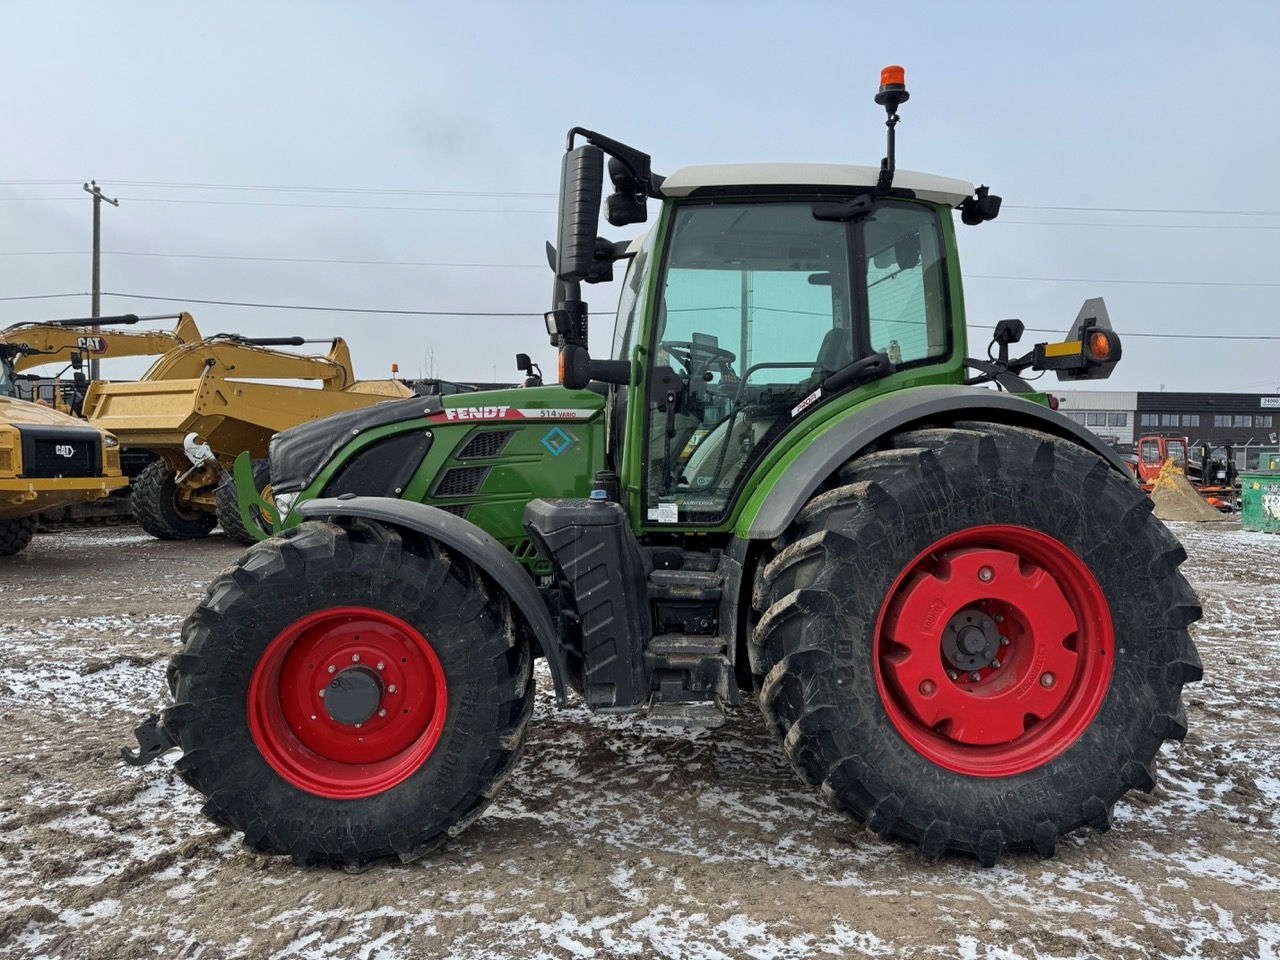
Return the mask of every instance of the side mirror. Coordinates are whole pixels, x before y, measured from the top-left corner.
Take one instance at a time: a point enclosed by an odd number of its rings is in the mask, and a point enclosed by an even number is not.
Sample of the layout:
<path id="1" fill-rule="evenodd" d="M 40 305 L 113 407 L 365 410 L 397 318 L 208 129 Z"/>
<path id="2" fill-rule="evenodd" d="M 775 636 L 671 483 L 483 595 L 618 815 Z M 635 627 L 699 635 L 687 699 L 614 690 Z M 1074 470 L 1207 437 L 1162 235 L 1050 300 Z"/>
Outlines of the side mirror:
<path id="1" fill-rule="evenodd" d="M 562 167 L 556 269 L 556 276 L 563 281 L 582 281 L 591 276 L 596 262 L 597 231 L 603 181 L 604 151 L 589 143 L 565 152 Z"/>

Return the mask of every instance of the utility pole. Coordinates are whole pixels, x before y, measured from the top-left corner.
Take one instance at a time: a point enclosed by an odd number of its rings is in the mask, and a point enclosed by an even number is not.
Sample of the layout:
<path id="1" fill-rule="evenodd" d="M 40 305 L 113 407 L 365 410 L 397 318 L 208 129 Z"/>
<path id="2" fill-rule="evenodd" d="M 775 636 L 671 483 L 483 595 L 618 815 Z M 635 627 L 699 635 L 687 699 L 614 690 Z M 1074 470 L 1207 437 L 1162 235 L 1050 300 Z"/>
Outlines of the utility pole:
<path id="1" fill-rule="evenodd" d="M 100 207 L 103 200 L 115 206 L 119 206 L 118 200 L 104 196 L 94 180 L 82 186 L 93 198 L 92 276 L 91 295 L 91 317 L 96 318 L 100 316 L 100 267 L 101 245 L 101 224 Z M 89 362 L 89 380 L 98 379 L 98 360 L 91 356 Z M 100 330 L 96 325 L 93 329 L 96 336 Z"/>

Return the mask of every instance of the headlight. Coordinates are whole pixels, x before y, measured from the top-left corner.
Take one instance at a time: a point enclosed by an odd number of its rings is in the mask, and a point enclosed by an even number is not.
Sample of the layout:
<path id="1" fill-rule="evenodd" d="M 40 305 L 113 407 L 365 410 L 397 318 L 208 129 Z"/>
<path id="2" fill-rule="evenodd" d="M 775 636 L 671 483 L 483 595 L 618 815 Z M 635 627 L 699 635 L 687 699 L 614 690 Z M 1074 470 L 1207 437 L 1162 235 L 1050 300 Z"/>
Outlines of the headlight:
<path id="1" fill-rule="evenodd" d="M 104 437 L 104 445 L 105 449 L 114 449 L 119 447 L 119 442 L 117 438 L 110 434 L 106 434 Z"/>
<path id="2" fill-rule="evenodd" d="M 285 521 L 290 513 L 294 504 L 298 497 L 298 493 L 291 493 L 275 494 L 273 498 L 281 523 Z"/>

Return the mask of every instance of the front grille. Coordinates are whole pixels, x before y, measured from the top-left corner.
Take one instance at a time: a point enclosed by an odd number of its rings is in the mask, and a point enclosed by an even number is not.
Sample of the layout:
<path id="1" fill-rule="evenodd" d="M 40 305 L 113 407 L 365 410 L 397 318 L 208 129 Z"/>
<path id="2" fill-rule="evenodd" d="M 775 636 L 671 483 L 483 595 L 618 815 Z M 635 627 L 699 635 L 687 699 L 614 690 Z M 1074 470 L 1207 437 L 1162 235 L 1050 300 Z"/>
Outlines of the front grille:
<path id="1" fill-rule="evenodd" d="M 0 449 L 0 473 L 12 473 L 14 469 L 13 456 L 12 450 L 8 449 Z"/>
<path id="2" fill-rule="evenodd" d="M 62 427 L 32 427 L 22 426 L 21 430 L 23 446 L 23 476 L 29 478 L 79 478 L 100 476 L 102 472 L 101 433 L 90 428 Z"/>
<path id="3" fill-rule="evenodd" d="M 490 467 L 456 467 L 448 470 L 441 476 L 432 492 L 432 497 L 448 497 L 467 496 L 477 493 L 489 471 Z"/>
<path id="4" fill-rule="evenodd" d="M 495 431 L 481 431 L 474 434 L 465 444 L 455 457 L 460 460 L 489 458 L 496 457 L 515 433 L 511 430 L 499 430 Z"/>

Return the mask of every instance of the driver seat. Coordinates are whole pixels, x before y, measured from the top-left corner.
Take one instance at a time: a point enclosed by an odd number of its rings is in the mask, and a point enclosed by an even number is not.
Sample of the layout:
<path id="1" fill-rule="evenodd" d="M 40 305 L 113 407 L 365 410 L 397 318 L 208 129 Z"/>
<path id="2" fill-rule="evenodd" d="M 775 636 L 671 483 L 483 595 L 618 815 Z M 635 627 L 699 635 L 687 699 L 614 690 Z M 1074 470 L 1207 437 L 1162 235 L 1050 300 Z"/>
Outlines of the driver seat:
<path id="1" fill-rule="evenodd" d="M 834 327 L 824 337 L 815 361 L 814 374 L 836 372 L 852 362 L 851 331 L 841 327 Z"/>

